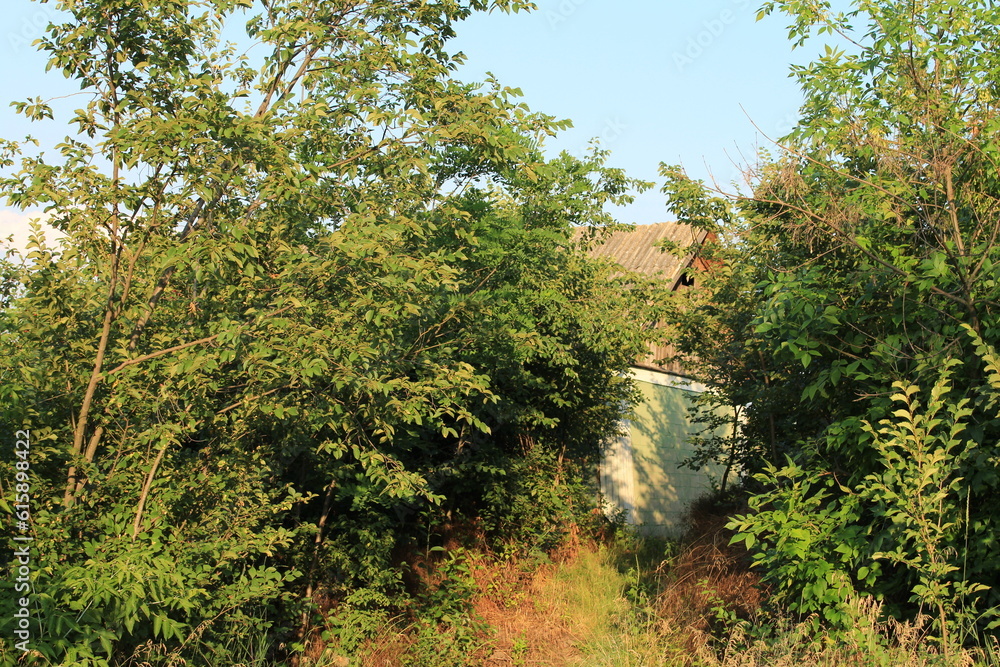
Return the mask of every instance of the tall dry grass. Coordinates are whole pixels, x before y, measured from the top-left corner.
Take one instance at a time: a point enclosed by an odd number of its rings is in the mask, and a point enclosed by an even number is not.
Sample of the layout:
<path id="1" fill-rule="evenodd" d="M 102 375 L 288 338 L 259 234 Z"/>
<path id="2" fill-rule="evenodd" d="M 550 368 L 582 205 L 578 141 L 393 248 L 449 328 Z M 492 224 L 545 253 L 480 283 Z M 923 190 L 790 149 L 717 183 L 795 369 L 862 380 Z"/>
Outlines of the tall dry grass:
<path id="1" fill-rule="evenodd" d="M 725 528 L 733 508 L 720 508 L 708 500 L 695 504 L 690 513 L 690 530 L 675 554 L 661 563 L 655 607 L 665 633 L 684 650 L 684 665 L 717 667 L 938 667 L 1000 666 L 1000 645 L 994 636 L 979 647 L 958 646 L 942 647 L 930 633 L 930 617 L 920 617 L 911 622 L 900 622 L 885 613 L 882 605 L 871 597 L 852 600 L 848 610 L 854 622 L 851 629 L 834 633 L 824 630 L 814 617 L 797 622 L 772 609 L 765 610 L 768 591 L 750 565 L 750 558 L 741 544 L 731 545 L 732 532 Z"/>
<path id="2" fill-rule="evenodd" d="M 426 635 L 427 629 L 401 623 L 387 626 L 353 659 L 330 653 L 310 663 L 309 667 L 356 665 L 368 667 L 448 667 L 461 665 L 491 667 L 662 667 L 1000 667 L 1000 645 L 995 638 L 978 647 L 952 647 L 946 653 L 929 633 L 929 619 L 919 618 L 909 623 L 893 620 L 874 599 L 860 599 L 852 602 L 853 629 L 834 633 L 824 631 L 814 618 L 798 622 L 767 609 L 768 594 L 740 545 L 730 545 L 726 513 L 706 503 L 692 509 L 690 534 L 680 542 L 643 539 L 625 531 L 603 539 L 584 539 L 576 535 L 550 555 L 501 559 L 487 553 L 469 551 L 469 565 L 477 586 L 472 611 L 486 628 L 474 650 L 463 655 L 448 650 L 448 634 Z"/>

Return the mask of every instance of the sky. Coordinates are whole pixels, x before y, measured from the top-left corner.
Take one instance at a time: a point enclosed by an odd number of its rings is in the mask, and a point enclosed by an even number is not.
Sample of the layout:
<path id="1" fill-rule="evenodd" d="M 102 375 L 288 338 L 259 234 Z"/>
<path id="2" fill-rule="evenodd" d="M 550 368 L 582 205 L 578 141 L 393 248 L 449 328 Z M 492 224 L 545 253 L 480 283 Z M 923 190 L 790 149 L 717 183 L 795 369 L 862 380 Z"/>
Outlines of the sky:
<path id="1" fill-rule="evenodd" d="M 739 165 L 753 162 L 758 147 L 766 147 L 794 126 L 801 98 L 796 82 L 788 76 L 790 62 L 805 63 L 818 53 L 818 45 L 793 51 L 787 37 L 787 17 L 776 15 L 755 21 L 760 0 L 536 0 L 537 11 L 513 14 L 481 13 L 458 25 L 452 48 L 463 52 L 468 59 L 457 75 L 466 82 L 482 81 L 490 71 L 503 85 L 522 89 L 524 102 L 533 110 L 571 120 L 575 126 L 547 144 L 552 156 L 561 150 L 581 155 L 593 137 L 612 153 L 607 164 L 624 169 L 628 175 L 657 183 L 657 187 L 640 196 L 635 204 L 614 212 L 622 221 L 646 224 L 670 219 L 657 170 L 659 163 L 682 164 L 690 175 L 724 185 L 740 179 Z M 4 27 L 0 29 L 0 57 L 6 65 L 0 71 L 0 137 L 13 140 L 38 129 L 14 114 L 7 103 L 37 96 L 48 98 L 71 94 L 79 90 L 57 72 L 45 73 L 45 58 L 30 45 L 55 15 L 52 3 L 40 4 L 26 0 L 4 0 Z M 0 236 L 25 234 L 27 216 L 0 203 Z"/>
<path id="2" fill-rule="evenodd" d="M 758 150 L 792 129 L 802 100 L 796 81 L 788 77 L 790 63 L 810 60 L 804 48 L 793 52 L 787 37 L 787 16 L 772 16 L 756 22 L 758 0 L 703 0 L 696 2 L 658 0 L 536 0 L 536 13 L 478 15 L 460 28 L 455 43 L 469 58 L 458 77 L 474 82 L 490 71 L 504 84 L 522 89 L 525 102 L 534 110 L 574 121 L 574 128 L 553 142 L 549 150 L 581 154 L 594 136 L 611 152 L 608 165 L 623 168 L 631 176 L 658 183 L 629 208 L 617 212 L 624 222 L 647 224 L 671 219 L 660 190 L 659 163 L 681 164 L 689 175 L 725 186 L 741 178 L 740 164 L 752 163 Z"/>

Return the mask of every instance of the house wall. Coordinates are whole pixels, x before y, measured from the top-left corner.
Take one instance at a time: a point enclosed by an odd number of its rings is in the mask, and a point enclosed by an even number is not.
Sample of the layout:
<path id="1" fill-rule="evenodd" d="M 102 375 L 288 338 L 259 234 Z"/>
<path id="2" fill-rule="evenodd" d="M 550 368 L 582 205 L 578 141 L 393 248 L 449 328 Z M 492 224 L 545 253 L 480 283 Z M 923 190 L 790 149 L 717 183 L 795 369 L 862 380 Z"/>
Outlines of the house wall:
<path id="1" fill-rule="evenodd" d="M 701 427 L 690 422 L 688 410 L 697 394 L 705 390 L 704 386 L 680 376 L 633 367 L 632 374 L 644 398 L 625 425 L 627 433 L 606 444 L 601 463 L 601 486 L 605 499 L 611 507 L 625 511 L 625 520 L 647 534 L 677 535 L 684 530 L 683 520 L 689 504 L 711 490 L 711 480 L 720 481 L 723 470 L 720 466 L 710 466 L 698 471 L 678 467 L 682 461 L 693 454 L 689 436 L 699 432 Z"/>

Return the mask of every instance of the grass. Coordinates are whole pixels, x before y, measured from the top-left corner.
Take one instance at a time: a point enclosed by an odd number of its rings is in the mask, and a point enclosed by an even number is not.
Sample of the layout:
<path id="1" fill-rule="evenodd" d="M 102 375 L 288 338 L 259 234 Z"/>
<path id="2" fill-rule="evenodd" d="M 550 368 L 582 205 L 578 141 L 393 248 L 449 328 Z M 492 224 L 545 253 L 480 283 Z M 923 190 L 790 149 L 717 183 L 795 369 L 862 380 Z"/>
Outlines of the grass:
<path id="1" fill-rule="evenodd" d="M 578 543 L 532 577 L 516 606 L 540 612 L 550 627 L 546 634 L 530 632 L 538 617 L 522 613 L 520 626 L 516 622 L 506 630 L 522 641 L 519 659 L 485 663 L 491 665 L 589 665 L 615 667 L 799 667 L 803 665 L 828 667 L 1000 667 L 1000 643 L 994 637 L 981 647 L 953 647 L 947 653 L 928 635 L 929 618 L 903 624 L 885 615 L 879 603 L 867 598 L 852 602 L 853 629 L 831 635 L 809 618 L 799 623 L 763 609 L 768 594 L 749 567 L 742 548 L 730 545 L 723 515 L 703 510 L 694 512 L 692 538 L 676 543 L 621 534 L 606 543 Z M 556 636 L 562 648 L 546 652 L 542 644 Z M 563 629 L 561 635 L 551 629 L 555 622 Z M 566 639 L 572 640 L 572 651 L 565 650 Z"/>
<path id="2" fill-rule="evenodd" d="M 576 648 L 580 654 L 565 664 L 617 667 L 638 667 L 663 663 L 663 653 L 668 649 L 647 604 L 639 569 L 633 568 L 622 572 L 616 564 L 625 554 L 620 545 L 581 548 L 573 560 L 561 565 L 542 583 L 540 603 L 562 618 L 578 641 Z"/>
<path id="3" fill-rule="evenodd" d="M 743 547 L 730 545 L 726 513 L 706 504 L 692 510 L 690 536 L 680 542 L 639 537 L 624 529 L 599 538 L 581 538 L 577 531 L 553 553 L 503 557 L 456 543 L 415 568 L 420 576 L 422 606 L 395 612 L 359 609 L 337 612 L 307 640 L 305 650 L 293 658 L 293 667 L 803 667 L 1000 667 L 1000 642 L 994 636 L 978 646 L 953 646 L 945 653 L 931 635 L 928 617 L 905 623 L 889 618 L 872 598 L 851 602 L 852 629 L 828 633 L 813 618 L 793 620 L 767 608 L 768 592 L 751 569 Z M 182 660 L 162 644 L 143 645 L 124 666 L 195 664 L 217 667 L 269 667 L 277 649 L 265 635 L 235 624 L 226 645 Z"/>
<path id="4" fill-rule="evenodd" d="M 854 629 L 834 634 L 823 630 L 814 619 L 794 621 L 766 608 L 768 593 L 750 569 L 741 547 L 729 545 L 725 516 L 706 506 L 693 512 L 691 537 L 681 542 L 639 538 L 625 531 L 603 540 L 573 538 L 552 554 L 503 559 L 472 551 L 466 555 L 473 590 L 470 616 L 478 634 L 463 636 L 461 650 L 455 650 L 449 628 L 415 624 L 388 624 L 351 660 L 335 655 L 309 663 L 308 667 L 352 665 L 371 667 L 457 667 L 461 665 L 491 667 L 570 666 L 643 667 L 926 667 L 1000 667 L 1000 644 L 993 638 L 981 647 L 953 647 L 946 655 L 929 635 L 927 618 L 904 624 L 887 617 L 875 600 L 861 599 L 853 602 Z"/>

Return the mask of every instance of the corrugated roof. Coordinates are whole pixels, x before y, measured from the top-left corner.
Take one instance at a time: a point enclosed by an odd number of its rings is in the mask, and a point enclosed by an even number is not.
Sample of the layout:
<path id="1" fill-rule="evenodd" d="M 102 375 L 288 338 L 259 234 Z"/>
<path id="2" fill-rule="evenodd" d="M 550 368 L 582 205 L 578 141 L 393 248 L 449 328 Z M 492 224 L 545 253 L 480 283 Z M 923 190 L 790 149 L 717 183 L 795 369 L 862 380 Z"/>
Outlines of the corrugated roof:
<path id="1" fill-rule="evenodd" d="M 690 226 L 674 222 L 665 222 L 654 224 L 636 226 L 633 230 L 614 232 L 604 242 L 590 249 L 590 255 L 598 257 L 607 257 L 612 259 L 628 271 L 649 275 L 660 274 L 672 283 L 676 283 L 685 269 L 690 265 L 691 257 L 679 258 L 660 249 L 657 244 L 665 240 L 675 243 L 682 247 L 698 246 L 705 239 L 705 233 Z M 577 234 L 582 235 L 585 231 L 581 229 Z"/>
<path id="2" fill-rule="evenodd" d="M 625 270 L 651 276 L 659 274 L 668 282 L 672 290 L 676 290 L 685 271 L 692 263 L 695 250 L 707 239 L 707 233 L 677 222 L 666 222 L 656 224 L 636 226 L 633 230 L 613 233 L 605 241 L 589 250 L 591 256 L 611 258 Z M 634 366 L 671 374 L 689 376 L 690 372 L 677 361 L 662 363 L 664 359 L 672 359 L 677 353 L 671 344 L 659 345 L 651 342 L 645 354 L 636 359 Z M 688 256 L 681 257 L 662 251 L 658 246 L 664 239 L 692 251 Z M 582 228 L 577 231 L 576 238 L 581 238 L 587 230 Z"/>

